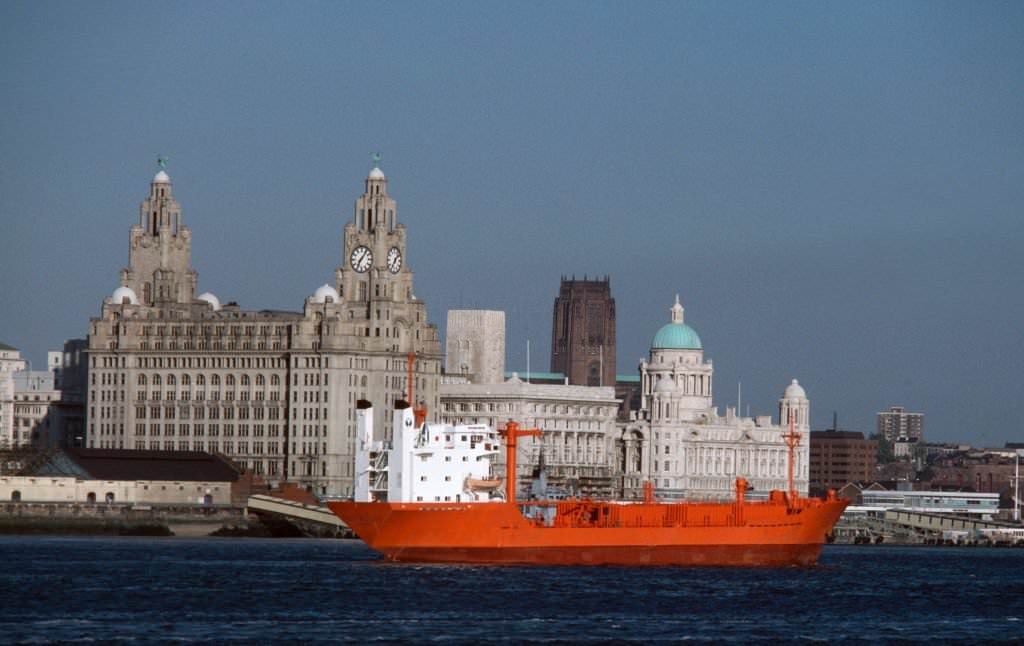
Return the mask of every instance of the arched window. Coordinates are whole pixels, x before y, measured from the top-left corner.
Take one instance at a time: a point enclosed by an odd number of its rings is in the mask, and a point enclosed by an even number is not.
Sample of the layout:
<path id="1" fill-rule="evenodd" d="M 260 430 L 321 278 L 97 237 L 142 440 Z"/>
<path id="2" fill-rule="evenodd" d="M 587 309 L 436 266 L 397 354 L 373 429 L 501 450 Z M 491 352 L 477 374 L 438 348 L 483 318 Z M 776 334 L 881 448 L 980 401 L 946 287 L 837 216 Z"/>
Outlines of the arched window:
<path id="1" fill-rule="evenodd" d="M 183 374 L 181 380 L 181 385 L 186 386 L 192 385 L 190 383 L 190 376 L 187 374 Z"/>
<path id="2" fill-rule="evenodd" d="M 111 504 L 115 502 L 115 494 L 112 492 L 107 492 L 105 495 L 105 501 L 107 504 Z"/>
<path id="3" fill-rule="evenodd" d="M 219 386 L 220 384 L 220 376 L 216 374 L 215 374 L 211 376 L 211 385 L 214 386 Z"/>
<path id="4" fill-rule="evenodd" d="M 280 379 L 279 375 L 274 374 L 271 378 L 271 385 L 274 386 L 280 386 Z"/>
<path id="5" fill-rule="evenodd" d="M 166 378 L 166 382 L 168 386 L 172 386 L 176 385 L 176 380 L 174 375 L 172 374 L 168 374 Z"/>
<path id="6" fill-rule="evenodd" d="M 364 374 L 364 376 L 362 376 L 360 381 L 361 385 L 361 387 L 366 387 L 367 385 L 367 378 Z"/>
<path id="7" fill-rule="evenodd" d="M 202 374 L 197 374 L 196 379 L 196 385 L 199 386 L 205 386 L 205 376 Z"/>
<path id="8" fill-rule="evenodd" d="M 155 374 L 152 381 L 154 386 L 160 386 L 161 384 L 161 379 L 159 374 Z"/>
<path id="9" fill-rule="evenodd" d="M 11 493 L 11 501 L 14 502 L 20 502 L 21 500 L 21 492 L 18 490 L 16 490 Z"/>
<path id="10" fill-rule="evenodd" d="M 225 378 L 225 385 L 228 387 L 234 387 L 235 385 L 235 380 L 234 375 L 228 374 Z"/>
<path id="11" fill-rule="evenodd" d="M 137 380 L 138 385 L 143 386 L 147 385 L 147 379 L 145 374 L 140 373 L 138 376 L 138 382 Z"/>
<path id="12" fill-rule="evenodd" d="M 240 382 L 241 386 L 249 386 L 250 384 L 250 379 L 248 375 L 244 374 L 240 377 Z"/>
<path id="13" fill-rule="evenodd" d="M 261 387 L 265 386 L 265 379 L 263 375 L 259 373 L 256 377 L 256 386 Z"/>
<path id="14" fill-rule="evenodd" d="M 96 496 L 95 492 L 89 492 L 87 495 L 87 502 L 90 503 L 95 503 L 96 501 Z"/>

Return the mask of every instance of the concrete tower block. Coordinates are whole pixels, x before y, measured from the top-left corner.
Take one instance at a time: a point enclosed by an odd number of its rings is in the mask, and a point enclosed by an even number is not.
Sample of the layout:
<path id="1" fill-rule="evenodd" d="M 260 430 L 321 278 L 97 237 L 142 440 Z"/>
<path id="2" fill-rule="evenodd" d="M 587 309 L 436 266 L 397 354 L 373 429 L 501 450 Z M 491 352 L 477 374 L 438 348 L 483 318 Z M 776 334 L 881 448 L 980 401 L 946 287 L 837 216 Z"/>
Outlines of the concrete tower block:
<path id="1" fill-rule="evenodd" d="M 450 375 L 459 375 L 467 377 L 473 384 L 494 384 L 503 382 L 505 363 L 505 313 L 501 311 L 479 310 L 449 310 L 447 317 L 446 342 L 446 373 Z"/>

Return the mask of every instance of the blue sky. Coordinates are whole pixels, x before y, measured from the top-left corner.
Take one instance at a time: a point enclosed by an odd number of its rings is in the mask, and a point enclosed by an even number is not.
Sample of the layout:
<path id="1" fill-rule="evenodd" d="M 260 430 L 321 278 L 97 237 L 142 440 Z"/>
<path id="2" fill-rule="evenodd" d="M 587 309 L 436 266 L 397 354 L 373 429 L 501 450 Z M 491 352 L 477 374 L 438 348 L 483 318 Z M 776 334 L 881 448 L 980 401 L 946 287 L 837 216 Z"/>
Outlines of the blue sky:
<path id="1" fill-rule="evenodd" d="M 751 414 L 773 413 L 782 390 L 793 376 L 807 387 L 815 428 L 829 426 L 834 409 L 844 427 L 871 432 L 876 412 L 894 404 L 925 412 L 928 439 L 993 445 L 1023 439 L 1021 393 L 1024 249 L 1024 4 L 1011 2 L 401 3 L 5 3 L 0 9 L 0 340 L 22 349 L 37 365 L 66 338 L 81 337 L 127 261 L 127 233 L 162 154 L 190 228 L 200 289 L 250 308 L 300 309 L 303 298 L 332 277 L 340 258 L 341 231 L 377 150 L 410 236 L 407 260 L 434 322 L 442 326 L 447 308 L 482 307 L 508 312 L 510 367 L 524 367 L 526 340 L 531 339 L 532 367 L 547 367 L 551 309 L 561 274 L 610 275 L 617 304 L 619 373 L 634 371 L 678 292 L 716 367 L 716 404 L 734 404 L 738 380 Z"/>

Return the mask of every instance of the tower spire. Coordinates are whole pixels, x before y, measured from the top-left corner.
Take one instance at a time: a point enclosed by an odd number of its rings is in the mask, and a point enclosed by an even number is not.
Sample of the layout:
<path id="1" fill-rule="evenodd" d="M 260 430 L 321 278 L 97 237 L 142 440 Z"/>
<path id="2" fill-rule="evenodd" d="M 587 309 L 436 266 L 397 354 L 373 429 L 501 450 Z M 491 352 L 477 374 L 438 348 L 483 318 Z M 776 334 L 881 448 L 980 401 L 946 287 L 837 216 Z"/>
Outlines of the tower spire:
<path id="1" fill-rule="evenodd" d="M 675 302 L 671 309 L 671 322 L 674 323 L 680 324 L 684 323 L 684 309 L 680 303 L 680 299 L 677 293 L 675 297 Z"/>

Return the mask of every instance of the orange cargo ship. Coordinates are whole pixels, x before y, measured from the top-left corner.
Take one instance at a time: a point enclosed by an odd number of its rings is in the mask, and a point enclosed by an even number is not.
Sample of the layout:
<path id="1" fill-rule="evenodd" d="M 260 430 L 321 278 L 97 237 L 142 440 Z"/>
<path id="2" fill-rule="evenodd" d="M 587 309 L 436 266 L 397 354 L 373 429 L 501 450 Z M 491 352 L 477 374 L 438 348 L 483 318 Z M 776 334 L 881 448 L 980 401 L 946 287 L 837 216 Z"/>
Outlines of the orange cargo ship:
<path id="1" fill-rule="evenodd" d="M 757 566 L 814 565 L 826 536 L 849 502 L 833 498 L 789 500 L 782 492 L 774 492 L 768 502 L 745 502 L 741 494 L 735 503 L 628 503 L 569 501 L 550 503 L 556 514 L 548 525 L 542 515 L 529 519 L 515 503 L 451 503 L 329 502 L 329 507 L 370 547 L 392 561 L 509 564 L 606 565 L 680 565 Z M 539 505 L 526 505 L 526 509 L 544 509 Z"/>
<path id="2" fill-rule="evenodd" d="M 827 535 L 849 502 L 830 493 L 825 499 L 799 497 L 793 486 L 792 453 L 800 438 L 791 425 L 787 438 L 790 450 L 789 492 L 771 491 L 767 501 L 746 501 L 747 481 L 737 478 L 735 502 L 656 503 L 651 484 L 646 482 L 644 502 L 573 500 L 515 502 L 516 447 L 518 437 L 541 434 L 538 429 L 524 430 L 511 421 L 504 431 L 507 455 L 504 494 L 496 488 L 500 482 L 489 478 L 490 460 L 499 450 L 498 434 L 487 426 L 450 426 L 422 423 L 423 410 L 411 411 L 405 402 L 396 402 L 393 445 L 372 441 L 372 409 L 368 402 L 359 402 L 360 443 L 356 460 L 357 474 L 356 501 L 327 501 L 328 506 L 370 547 L 392 561 L 499 564 L 620 565 L 806 566 L 815 564 Z"/>

